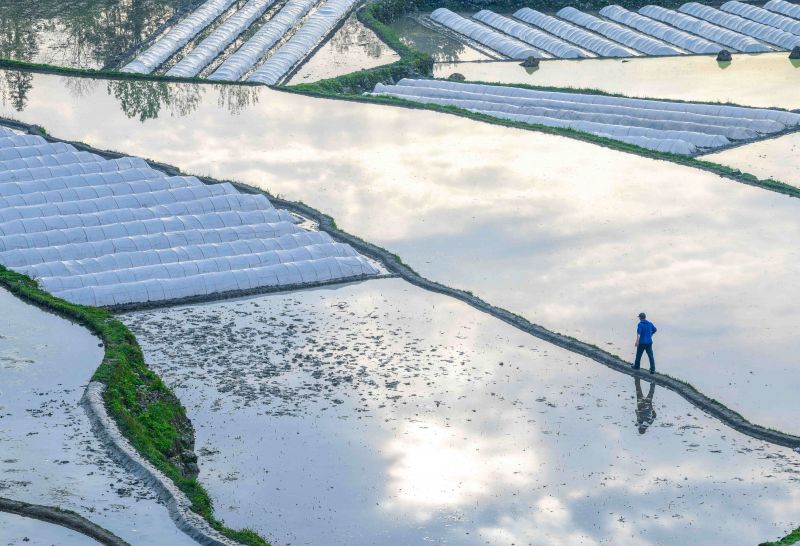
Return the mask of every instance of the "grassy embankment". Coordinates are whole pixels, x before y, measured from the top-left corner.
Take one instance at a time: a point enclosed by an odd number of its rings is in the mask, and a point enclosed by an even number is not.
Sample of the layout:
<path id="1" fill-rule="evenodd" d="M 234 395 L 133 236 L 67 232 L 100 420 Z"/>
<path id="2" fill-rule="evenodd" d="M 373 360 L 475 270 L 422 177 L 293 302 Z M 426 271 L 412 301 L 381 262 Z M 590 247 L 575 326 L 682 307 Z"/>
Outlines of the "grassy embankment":
<path id="1" fill-rule="evenodd" d="M 458 107 L 433 104 L 422 104 L 392 97 L 372 97 L 361 94 L 373 89 L 377 83 L 393 83 L 404 77 L 431 77 L 433 62 L 431 57 L 404 44 L 390 26 L 396 18 L 413 11 L 426 10 L 443 5 L 460 10 L 483 7 L 462 0 L 382 0 L 367 5 L 357 13 L 359 20 L 374 32 L 400 55 L 401 59 L 392 64 L 320 81 L 282 87 L 283 90 L 307 95 L 392 105 L 418 109 L 425 109 L 457 115 L 493 124 L 570 137 L 617 150 L 642 156 L 652 159 L 668 161 L 714 173 L 730 180 L 800 198 L 800 188 L 772 179 L 763 179 L 736 169 L 694 157 L 655 151 L 573 129 L 548 127 L 543 125 L 511 121 L 469 111 Z M 565 0 L 546 0 L 543 5 L 536 4 L 540 9 L 553 10 L 568 5 L 589 9 L 596 8 L 608 2 L 591 0 L 576 3 Z M 610 95 L 600 90 L 506 84 L 510 86 L 549 91 L 566 91 Z M 516 0 L 500 0 L 490 4 L 491 9 L 510 10 L 526 5 L 531 2 Z M 621 3 L 633 9 L 647 3 L 638 0 Z"/>
<path id="2" fill-rule="evenodd" d="M 268 546 L 267 542 L 251 530 L 232 530 L 214 517 L 212 501 L 203 487 L 196 479 L 186 476 L 175 463 L 176 451 L 184 445 L 180 438 L 191 431 L 191 425 L 178 398 L 145 363 L 143 354 L 134 336 L 125 325 L 104 309 L 73 304 L 55 297 L 40 289 L 35 281 L 28 277 L 0 266 L 0 284 L 21 299 L 82 325 L 100 338 L 104 344 L 104 359 L 92 378 L 107 385 L 104 397 L 107 409 L 125 436 L 142 455 L 176 484 L 191 500 L 193 510 L 202 516 L 218 531 L 228 537 L 248 546 Z"/>

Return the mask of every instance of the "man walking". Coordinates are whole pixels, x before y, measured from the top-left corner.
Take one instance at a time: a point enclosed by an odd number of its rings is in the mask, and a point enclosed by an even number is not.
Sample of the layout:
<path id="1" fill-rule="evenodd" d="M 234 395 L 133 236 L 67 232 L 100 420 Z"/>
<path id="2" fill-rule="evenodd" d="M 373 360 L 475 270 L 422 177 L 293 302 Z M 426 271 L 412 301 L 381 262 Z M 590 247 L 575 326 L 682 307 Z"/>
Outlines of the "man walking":
<path id="1" fill-rule="evenodd" d="M 655 365 L 653 352 L 652 348 L 653 342 L 652 336 L 657 332 L 655 325 L 646 319 L 646 314 L 643 312 L 638 315 L 640 320 L 637 329 L 637 337 L 635 345 L 637 349 L 635 362 L 631 369 L 639 370 L 642 355 L 645 351 L 647 353 L 650 365 L 650 373 L 655 374 Z"/>

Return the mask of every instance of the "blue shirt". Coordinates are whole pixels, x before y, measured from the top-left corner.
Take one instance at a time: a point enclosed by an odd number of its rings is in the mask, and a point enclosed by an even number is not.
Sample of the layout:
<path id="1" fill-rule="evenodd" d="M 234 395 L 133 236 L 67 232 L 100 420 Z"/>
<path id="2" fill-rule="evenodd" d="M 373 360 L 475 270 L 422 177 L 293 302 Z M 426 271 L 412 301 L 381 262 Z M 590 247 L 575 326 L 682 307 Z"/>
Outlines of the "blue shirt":
<path id="1" fill-rule="evenodd" d="M 657 332 L 657 330 L 654 324 L 647 320 L 640 320 L 637 329 L 637 333 L 639 336 L 639 342 L 641 343 L 648 344 L 653 342 L 652 335 Z"/>

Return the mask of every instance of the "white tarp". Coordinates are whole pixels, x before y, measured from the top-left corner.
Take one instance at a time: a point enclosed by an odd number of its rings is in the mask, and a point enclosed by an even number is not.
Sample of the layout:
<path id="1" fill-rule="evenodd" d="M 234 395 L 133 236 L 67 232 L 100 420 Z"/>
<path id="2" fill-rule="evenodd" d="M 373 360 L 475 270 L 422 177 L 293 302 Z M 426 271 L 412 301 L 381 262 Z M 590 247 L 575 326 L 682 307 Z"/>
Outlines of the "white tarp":
<path id="1" fill-rule="evenodd" d="M 556 18 L 528 8 L 522 8 L 513 14 L 513 18 L 538 27 L 558 37 L 575 44 L 582 48 L 595 53 L 603 57 L 627 57 L 634 56 L 633 52 L 607 39 L 586 31 L 576 26 Z"/>
<path id="2" fill-rule="evenodd" d="M 187 77 L 192 77 L 197 75 L 208 65 L 229 45 L 241 34 L 251 26 L 276 0 L 250 0 L 244 7 L 239 10 L 216 29 L 196 47 L 169 70 L 165 73 L 170 76 Z"/>
<path id="3" fill-rule="evenodd" d="M 715 25 L 703 20 L 672 10 L 653 5 L 648 5 L 640 9 L 638 13 L 673 26 L 680 29 L 697 35 L 737 51 L 748 53 L 769 52 L 771 48 L 749 36 Z"/>
<path id="4" fill-rule="evenodd" d="M 724 48 L 720 45 L 700 37 L 680 30 L 660 22 L 628 10 L 618 5 L 609 5 L 600 10 L 600 15 L 628 26 L 694 53 L 701 54 L 716 54 Z"/>
<path id="5" fill-rule="evenodd" d="M 586 28 L 617 42 L 627 46 L 636 51 L 649 55 L 669 56 L 682 54 L 682 51 L 660 41 L 617 24 L 602 20 L 594 16 L 580 11 L 572 7 L 565 7 L 556 13 L 559 17 Z"/>
<path id="6" fill-rule="evenodd" d="M 254 66 L 263 58 L 272 47 L 280 41 L 317 2 L 317 0 L 290 0 L 246 42 L 225 60 L 207 79 L 214 80 L 238 81 Z"/>
<path id="7" fill-rule="evenodd" d="M 237 0 L 209 0 L 183 19 L 145 51 L 138 55 L 134 60 L 123 67 L 121 71 L 126 72 L 147 74 L 152 72 L 183 47 L 231 6 Z"/>
<path id="8" fill-rule="evenodd" d="M 712 23 L 752 37 L 764 42 L 789 50 L 800 44 L 800 36 L 785 32 L 779 29 L 772 27 L 695 2 L 689 2 L 679 8 L 681 12 L 706 20 Z"/>
<path id="9" fill-rule="evenodd" d="M 558 38 L 488 10 L 481 10 L 472 17 L 492 28 L 496 29 L 559 58 L 583 58 L 591 56 L 580 49 Z"/>
<path id="10" fill-rule="evenodd" d="M 276 84 L 313 50 L 316 46 L 350 11 L 359 0 L 326 0 L 284 44 L 263 64 L 248 77 L 248 81 L 272 85 Z"/>

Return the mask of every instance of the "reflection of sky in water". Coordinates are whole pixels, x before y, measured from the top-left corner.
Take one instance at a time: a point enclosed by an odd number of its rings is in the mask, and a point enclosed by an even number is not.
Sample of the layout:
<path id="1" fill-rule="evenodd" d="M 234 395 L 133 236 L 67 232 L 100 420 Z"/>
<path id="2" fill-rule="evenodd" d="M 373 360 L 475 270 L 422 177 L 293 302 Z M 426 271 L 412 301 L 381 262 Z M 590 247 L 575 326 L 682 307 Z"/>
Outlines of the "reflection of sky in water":
<path id="1" fill-rule="evenodd" d="M 62 546 L 97 546 L 98 542 L 76 532 L 66 528 L 32 519 L 6 513 L 0 512 L 0 528 L 3 532 L 2 536 L 4 546 L 51 546 L 55 544 Z"/>
<path id="2" fill-rule="evenodd" d="M 703 158 L 712 161 L 748 172 L 765 179 L 770 178 L 800 187 L 800 162 L 797 157 L 800 152 L 800 133 L 793 133 L 774 139 L 753 143 L 713 154 L 707 155 Z"/>
<path id="3" fill-rule="evenodd" d="M 393 21 L 390 25 L 404 43 L 418 50 L 432 55 L 435 61 L 442 62 L 489 60 L 489 57 L 455 39 L 420 24 L 416 19 L 424 14 L 416 14 L 412 16 L 402 16 Z"/>
<path id="4" fill-rule="evenodd" d="M 132 544 L 164 544 L 184 546 L 196 543 L 174 525 L 166 509 L 145 485 L 111 460 L 100 441 L 92 432 L 88 416 L 79 405 L 85 387 L 102 359 L 103 349 L 98 346 L 98 339 L 81 327 L 20 301 L 0 288 L 0 464 L 0 496 L 16 500 L 73 510 Z M 87 539 L 72 539 L 70 532 L 61 528 L 10 521 L 8 530 L 0 517 L 0 538 L 10 540 L 26 529 L 31 532 L 32 544 L 63 545 L 98 544 Z M 44 542 L 55 533 L 65 538 Z"/>
<path id="5" fill-rule="evenodd" d="M 600 59 L 543 61 L 536 71 L 527 70 L 515 62 L 444 64 L 436 65 L 434 72 L 437 77 L 444 78 L 455 72 L 463 74 L 467 80 L 595 89 L 632 96 L 716 102 L 730 102 L 746 105 L 792 109 L 800 107 L 800 95 L 796 91 L 800 83 L 800 68 L 789 60 L 786 52 L 752 55 L 734 54 L 734 60 L 722 70 L 713 56 L 704 56 L 627 59 Z"/>
<path id="6" fill-rule="evenodd" d="M 652 401 L 657 417 L 643 435 L 638 431 L 635 381 L 537 340 L 453 300 L 425 292 L 397 279 L 326 289 L 125 315 L 152 366 L 176 389 L 197 429 L 202 481 L 208 485 L 220 516 L 234 526 L 251 526 L 271 535 L 274 544 L 519 544 L 631 546 L 701 544 L 751 545 L 783 534 L 791 528 L 800 505 L 796 484 L 800 464 L 794 453 L 743 437 L 708 417 L 668 391 L 656 389 Z"/>
<path id="7" fill-rule="evenodd" d="M 398 61 L 400 57 L 378 38 L 373 31 L 367 28 L 358 20 L 356 16 L 352 14 L 341 27 L 298 71 L 291 79 L 290 84 L 306 83 L 350 73 Z"/>
<path id="8" fill-rule="evenodd" d="M 660 329 L 655 340 L 659 369 L 686 380 L 759 423 L 798 432 L 793 400 L 800 387 L 794 348 L 800 318 L 794 302 L 798 300 L 798 200 L 664 162 L 657 162 L 564 138 L 495 126 L 431 112 L 308 98 L 252 88 L 118 84 L 99 82 L 77 95 L 65 94 L 64 78 L 35 75 L 24 112 L 17 113 L 7 101 L 2 111 L 45 126 L 50 133 L 173 163 L 188 172 L 241 180 L 317 207 L 333 216 L 342 228 L 394 251 L 424 276 L 467 290 L 548 327 L 598 345 L 631 360 L 637 313 L 645 309 Z M 142 124 L 136 120 L 154 117 L 153 105 L 160 106 L 159 117 Z"/>

